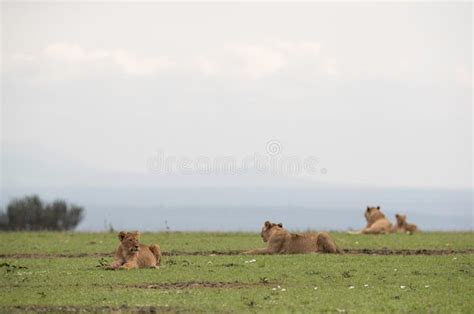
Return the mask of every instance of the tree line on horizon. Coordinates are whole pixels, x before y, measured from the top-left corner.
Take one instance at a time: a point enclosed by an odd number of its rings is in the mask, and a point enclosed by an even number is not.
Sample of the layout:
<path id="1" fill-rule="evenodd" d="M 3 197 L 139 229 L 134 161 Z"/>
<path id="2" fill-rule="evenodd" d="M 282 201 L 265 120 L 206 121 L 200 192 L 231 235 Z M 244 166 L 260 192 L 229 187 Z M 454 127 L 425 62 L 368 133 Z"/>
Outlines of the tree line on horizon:
<path id="1" fill-rule="evenodd" d="M 84 216 L 84 208 L 73 204 L 67 204 L 66 200 L 58 199 L 50 203 L 42 201 L 38 195 L 32 195 L 11 200 L 6 207 L 6 211 L 0 210 L 0 230 L 5 231 L 62 231 L 73 230 L 82 220 Z"/>

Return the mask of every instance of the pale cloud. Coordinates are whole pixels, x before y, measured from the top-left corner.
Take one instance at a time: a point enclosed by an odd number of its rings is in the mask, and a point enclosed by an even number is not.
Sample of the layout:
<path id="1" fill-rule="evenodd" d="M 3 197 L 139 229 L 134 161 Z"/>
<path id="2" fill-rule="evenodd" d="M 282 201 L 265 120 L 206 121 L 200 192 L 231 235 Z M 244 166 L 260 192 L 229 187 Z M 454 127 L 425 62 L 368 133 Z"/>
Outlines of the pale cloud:
<path id="1" fill-rule="evenodd" d="M 259 79 L 274 74 L 283 68 L 288 62 L 287 56 L 280 51 L 264 45 L 259 44 L 249 45 L 227 45 L 222 49 L 205 56 L 197 57 L 195 65 L 198 71 L 206 75 L 213 76 L 220 76 L 241 78 L 248 79 Z"/>
<path id="2" fill-rule="evenodd" d="M 222 60 L 225 62 L 224 67 L 229 67 L 222 70 L 228 71 L 233 75 L 241 76 L 252 79 L 257 79 L 274 74 L 283 68 L 288 62 L 288 57 L 283 52 L 268 46 L 262 45 L 236 45 L 229 48 L 228 50 L 229 54 L 225 56 L 226 60 Z"/>
<path id="3" fill-rule="evenodd" d="M 297 68 L 301 63 L 312 64 L 322 72 L 328 72 L 323 63 L 320 52 L 321 50 L 321 44 L 317 42 L 307 41 L 296 41 L 268 40 L 258 44 L 229 44 L 220 49 L 216 49 L 213 53 L 203 56 L 198 57 L 195 65 L 197 69 L 206 75 L 233 77 L 255 80 L 271 76 L 283 70 Z M 336 71 L 334 61 L 331 68 L 331 73 L 325 73 L 333 77 Z M 330 60 L 336 60 L 332 57 Z"/>
<path id="4" fill-rule="evenodd" d="M 131 50 L 115 49 L 102 49 L 86 48 L 76 43 L 55 43 L 49 45 L 37 54 L 25 53 L 11 53 L 9 60 L 15 65 L 24 65 L 28 66 L 41 65 L 41 79 L 63 80 L 115 69 L 130 75 L 152 75 L 171 70 L 178 70 L 189 73 L 220 78 L 233 78 L 243 80 L 257 80 L 279 75 L 295 74 L 311 77 L 352 80 L 380 79 L 425 81 L 427 75 L 432 81 L 438 79 L 440 85 L 446 77 L 450 77 L 450 81 L 459 86 L 473 88 L 472 70 L 467 66 L 445 69 L 443 76 L 426 70 L 430 68 L 404 59 L 390 63 L 385 60 L 366 60 L 355 63 L 349 58 L 336 57 L 327 52 L 319 41 L 296 41 L 277 39 L 267 40 L 251 43 L 223 43 L 212 48 L 206 54 L 198 55 L 192 52 L 186 57 L 155 55 L 142 56 Z"/>
<path id="5" fill-rule="evenodd" d="M 57 43 L 48 46 L 44 51 L 44 55 L 50 62 L 62 62 L 79 66 L 87 65 L 98 66 L 105 64 L 111 64 L 116 66 L 121 70 L 129 74 L 138 75 L 153 74 L 174 67 L 175 63 L 166 56 L 146 57 L 140 57 L 127 51 L 121 50 L 95 50 L 93 49 L 87 50 L 77 44 L 61 43 Z"/>
<path id="6" fill-rule="evenodd" d="M 55 43 L 45 48 L 44 53 L 49 58 L 61 61 L 72 62 L 84 62 L 89 60 L 93 60 L 102 57 L 96 53 L 98 52 L 87 52 L 80 46 L 76 44 L 59 43 Z"/>
<path id="7" fill-rule="evenodd" d="M 133 74 L 152 74 L 157 72 L 175 67 L 176 63 L 169 58 L 165 56 L 154 57 L 140 58 L 134 55 L 128 53 L 124 51 L 116 51 L 111 54 L 113 61 L 128 73 Z"/>
<path id="8" fill-rule="evenodd" d="M 48 45 L 42 52 L 36 55 L 14 54 L 13 59 L 18 62 L 29 63 L 36 62 L 50 67 L 50 77 L 57 79 L 65 79 L 80 76 L 95 70 L 114 67 L 130 75 L 152 75 L 165 70 L 178 69 L 186 71 L 197 72 L 202 75 L 254 80 L 270 77 L 284 70 L 298 69 L 307 72 L 319 72 L 332 77 L 338 76 L 337 62 L 333 57 L 321 57 L 321 44 L 313 41 L 299 41 L 267 40 L 260 43 L 238 43 L 224 44 L 211 49 L 209 53 L 201 56 L 192 55 L 185 59 L 172 59 L 166 56 L 140 56 L 130 51 L 117 49 L 111 50 L 86 48 L 78 44 L 72 43 L 56 43 Z"/>

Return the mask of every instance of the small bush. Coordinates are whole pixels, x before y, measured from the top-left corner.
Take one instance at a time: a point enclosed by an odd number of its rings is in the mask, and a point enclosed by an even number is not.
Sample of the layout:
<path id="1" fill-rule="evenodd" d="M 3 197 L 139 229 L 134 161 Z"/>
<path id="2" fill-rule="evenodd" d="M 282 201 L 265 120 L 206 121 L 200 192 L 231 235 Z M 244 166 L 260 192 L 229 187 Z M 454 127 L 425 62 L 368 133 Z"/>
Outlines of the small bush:
<path id="1" fill-rule="evenodd" d="M 29 230 L 33 231 L 42 230 L 52 230 L 61 231 L 74 229 L 80 222 L 83 218 L 84 208 L 74 205 L 69 205 L 63 200 L 56 200 L 51 203 L 44 203 L 37 195 L 32 196 L 26 196 L 22 198 L 12 200 L 7 206 L 6 213 L 0 210 L 0 230 Z"/>

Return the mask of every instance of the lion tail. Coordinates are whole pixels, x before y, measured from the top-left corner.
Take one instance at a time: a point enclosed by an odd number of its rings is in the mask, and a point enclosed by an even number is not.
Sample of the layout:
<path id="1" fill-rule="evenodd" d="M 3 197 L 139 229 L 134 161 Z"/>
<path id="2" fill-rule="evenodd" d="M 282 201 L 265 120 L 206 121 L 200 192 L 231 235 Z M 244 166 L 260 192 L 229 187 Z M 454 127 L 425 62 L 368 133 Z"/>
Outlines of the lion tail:
<path id="1" fill-rule="evenodd" d="M 328 233 L 323 232 L 318 234 L 316 241 L 317 241 L 317 247 L 319 252 L 328 253 L 342 254 L 343 252 L 336 244 L 332 238 L 330 237 Z"/>
<path id="2" fill-rule="evenodd" d="M 149 247 L 150 251 L 152 252 L 156 259 L 157 260 L 156 265 L 156 266 L 160 266 L 161 260 L 161 250 L 159 245 L 158 244 L 154 244 L 150 246 Z"/>

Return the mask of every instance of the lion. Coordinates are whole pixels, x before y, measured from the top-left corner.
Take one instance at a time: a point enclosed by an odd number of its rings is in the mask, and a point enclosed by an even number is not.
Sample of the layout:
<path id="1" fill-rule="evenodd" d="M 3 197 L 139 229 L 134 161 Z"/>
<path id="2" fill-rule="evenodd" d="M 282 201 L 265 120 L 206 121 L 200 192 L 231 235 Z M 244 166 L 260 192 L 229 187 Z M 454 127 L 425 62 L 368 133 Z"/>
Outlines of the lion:
<path id="1" fill-rule="evenodd" d="M 349 232 L 355 234 L 383 234 L 392 232 L 392 225 L 390 222 L 380 210 L 380 206 L 375 207 L 371 207 L 367 206 L 366 210 L 364 215 L 367 221 L 367 226 L 360 231 L 356 232 Z"/>
<path id="2" fill-rule="evenodd" d="M 291 233 L 285 229 L 281 223 L 277 224 L 266 221 L 263 226 L 260 234 L 263 240 L 268 244 L 266 248 L 257 249 L 244 252 L 246 254 L 292 254 L 318 252 L 327 253 L 342 253 L 334 241 L 330 238 L 329 234 L 323 232 L 312 234 L 297 234 Z"/>
<path id="3" fill-rule="evenodd" d="M 409 224 L 406 220 L 407 220 L 407 216 L 405 215 L 396 214 L 395 216 L 397 221 L 397 224 L 393 227 L 392 231 L 395 232 L 404 232 L 412 234 L 413 233 L 418 231 L 418 229 L 417 225 L 413 224 Z"/>
<path id="4" fill-rule="evenodd" d="M 124 269 L 126 270 L 138 268 L 157 268 L 160 266 L 161 258 L 161 252 L 159 244 L 155 244 L 148 246 L 139 243 L 140 232 L 125 232 L 121 231 L 118 235 L 120 242 L 115 254 L 115 261 L 106 269 Z"/>

